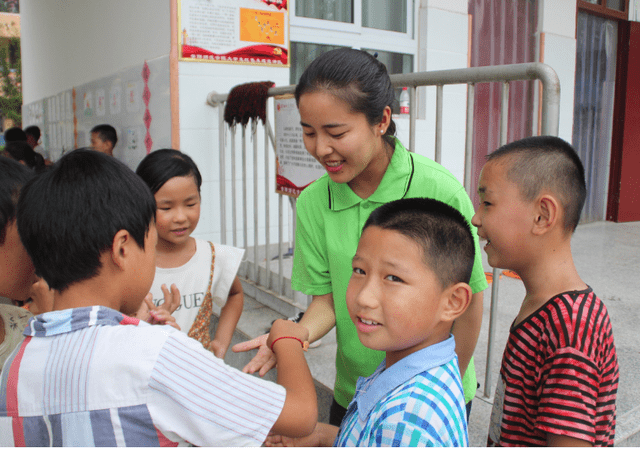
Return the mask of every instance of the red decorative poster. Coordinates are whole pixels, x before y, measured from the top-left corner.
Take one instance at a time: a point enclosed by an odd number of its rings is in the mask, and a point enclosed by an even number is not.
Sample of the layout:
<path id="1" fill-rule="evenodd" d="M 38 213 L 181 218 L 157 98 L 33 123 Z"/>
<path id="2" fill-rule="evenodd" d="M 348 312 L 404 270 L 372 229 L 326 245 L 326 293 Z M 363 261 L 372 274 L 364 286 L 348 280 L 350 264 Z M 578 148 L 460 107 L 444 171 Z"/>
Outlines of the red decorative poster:
<path id="1" fill-rule="evenodd" d="M 233 2 L 217 0 L 178 0 L 178 25 L 180 60 L 187 61 L 200 61 L 224 63 L 289 66 L 289 17 L 287 0 L 237 0 Z"/>
<path id="2" fill-rule="evenodd" d="M 293 95 L 275 97 L 275 125 L 276 147 L 276 192 L 296 198 L 306 186 L 323 175 L 325 170 L 306 150 L 303 143 L 302 128 L 300 124 L 300 117 Z"/>

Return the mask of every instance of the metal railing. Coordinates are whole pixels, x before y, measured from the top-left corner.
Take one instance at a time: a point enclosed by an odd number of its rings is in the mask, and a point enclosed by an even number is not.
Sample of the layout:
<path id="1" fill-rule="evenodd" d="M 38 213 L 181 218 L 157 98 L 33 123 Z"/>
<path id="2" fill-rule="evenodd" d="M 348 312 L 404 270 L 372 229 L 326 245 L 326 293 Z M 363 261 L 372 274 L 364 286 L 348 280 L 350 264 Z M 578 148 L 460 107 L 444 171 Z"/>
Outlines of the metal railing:
<path id="1" fill-rule="evenodd" d="M 500 146 L 507 143 L 509 94 L 510 81 L 540 80 L 541 84 L 541 118 L 540 130 L 542 135 L 558 135 L 559 121 L 560 86 L 556 72 L 547 65 L 540 63 L 521 64 L 470 68 L 392 75 L 391 80 L 394 87 L 410 87 L 409 150 L 416 150 L 416 111 L 417 87 L 436 86 L 435 149 L 435 161 L 440 163 L 442 156 L 444 85 L 467 84 L 467 100 L 464 187 L 470 195 L 476 188 L 471 188 L 474 97 L 476 83 L 502 82 L 502 98 L 500 114 Z M 292 244 L 295 227 L 295 203 L 291 199 L 288 222 L 284 221 L 283 195 L 278 195 L 278 207 L 277 272 L 271 270 L 269 257 L 272 253 L 270 210 L 275 184 L 275 170 L 271 175 L 269 161 L 275 160 L 275 141 L 268 117 L 264 129 L 264 150 L 262 156 L 264 168 L 264 220 L 265 235 L 262 244 L 259 237 L 259 202 L 260 195 L 258 166 L 260 159 L 258 151 L 258 126 L 254 125 L 251 131 L 253 150 L 253 181 L 247 179 L 247 135 L 244 129 L 240 131 L 242 166 L 242 215 L 240 219 L 243 235 L 243 245 L 246 249 L 250 243 L 248 236 L 249 218 L 247 213 L 248 201 L 248 183 L 253 186 L 253 253 L 249 254 L 248 262 L 241 272 L 253 297 L 286 315 L 291 315 L 304 308 L 305 300 L 292 292 L 283 264 L 283 243 Z M 231 185 L 231 224 L 233 245 L 238 245 L 237 231 L 238 219 L 237 205 L 236 144 L 238 130 L 229 131 L 224 122 L 224 105 L 228 95 L 211 92 L 207 97 L 207 103 L 219 109 L 220 201 L 221 243 L 227 243 L 227 184 Z M 490 366 L 491 366 L 498 303 L 499 269 L 494 269 L 492 285 L 487 355 L 483 396 L 488 397 L 491 386 Z M 295 86 L 291 86 L 271 88 L 268 92 L 269 97 L 294 93 Z M 226 159 L 227 150 L 230 155 L 230 179 Z M 262 253 L 264 249 L 265 265 L 263 270 L 260 265 Z M 285 229 L 288 237 L 285 242 Z"/>

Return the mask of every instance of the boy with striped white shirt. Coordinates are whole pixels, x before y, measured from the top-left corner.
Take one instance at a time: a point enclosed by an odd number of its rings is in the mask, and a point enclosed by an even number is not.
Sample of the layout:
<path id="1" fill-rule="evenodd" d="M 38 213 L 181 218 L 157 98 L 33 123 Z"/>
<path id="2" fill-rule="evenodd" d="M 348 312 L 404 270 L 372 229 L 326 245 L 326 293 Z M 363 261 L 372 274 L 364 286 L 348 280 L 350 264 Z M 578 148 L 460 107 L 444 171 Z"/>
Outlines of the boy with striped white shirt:
<path id="1" fill-rule="evenodd" d="M 264 381 L 229 367 L 194 340 L 169 326 L 152 326 L 122 313 L 136 313 L 149 289 L 155 273 L 155 201 L 146 184 L 126 166 L 110 156 L 87 150 L 77 150 L 63 157 L 48 171 L 25 184 L 17 206 L 18 231 L 36 270 L 55 292 L 53 311 L 34 317 L 25 332 L 25 338 L 7 360 L 0 376 L 0 446 L 260 446 L 270 431 L 291 435 L 308 435 L 317 421 L 316 391 L 302 352 L 309 335 L 304 327 L 282 320 L 275 323 L 268 343 L 279 358 L 278 384 Z"/>

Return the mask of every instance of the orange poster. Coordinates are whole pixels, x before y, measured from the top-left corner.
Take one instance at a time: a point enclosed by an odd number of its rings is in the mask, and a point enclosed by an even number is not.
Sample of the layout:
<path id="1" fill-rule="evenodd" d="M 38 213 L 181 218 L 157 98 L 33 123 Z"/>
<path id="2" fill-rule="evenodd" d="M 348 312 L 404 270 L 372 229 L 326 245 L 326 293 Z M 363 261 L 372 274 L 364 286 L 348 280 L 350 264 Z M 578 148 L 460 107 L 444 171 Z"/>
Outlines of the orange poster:
<path id="1" fill-rule="evenodd" d="M 252 9 L 240 8 L 240 40 L 248 42 L 256 42 L 268 44 L 285 44 L 285 13 Z"/>

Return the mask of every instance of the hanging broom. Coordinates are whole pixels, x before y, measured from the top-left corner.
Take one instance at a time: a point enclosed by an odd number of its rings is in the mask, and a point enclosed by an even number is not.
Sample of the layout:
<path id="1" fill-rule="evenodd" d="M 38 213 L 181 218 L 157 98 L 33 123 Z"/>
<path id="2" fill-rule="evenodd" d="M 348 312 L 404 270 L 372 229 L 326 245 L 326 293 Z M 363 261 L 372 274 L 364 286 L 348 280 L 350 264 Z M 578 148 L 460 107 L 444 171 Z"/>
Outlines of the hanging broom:
<path id="1" fill-rule="evenodd" d="M 231 128 L 240 123 L 244 128 L 251 118 L 255 123 L 259 117 L 264 125 L 266 118 L 266 103 L 268 96 L 268 90 L 275 85 L 274 82 L 268 81 L 256 82 L 239 85 L 233 88 L 229 95 L 225 106 L 224 115 L 224 120 Z"/>

